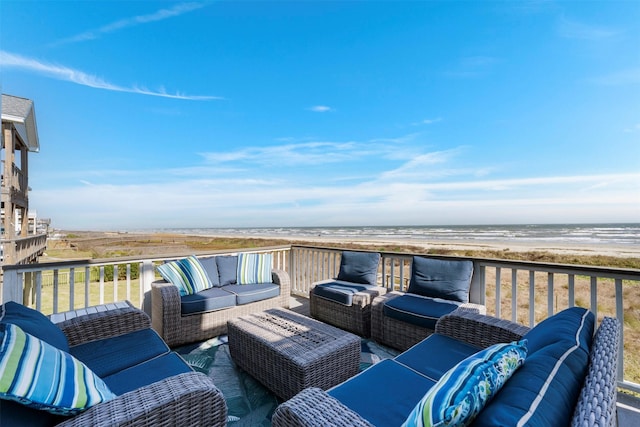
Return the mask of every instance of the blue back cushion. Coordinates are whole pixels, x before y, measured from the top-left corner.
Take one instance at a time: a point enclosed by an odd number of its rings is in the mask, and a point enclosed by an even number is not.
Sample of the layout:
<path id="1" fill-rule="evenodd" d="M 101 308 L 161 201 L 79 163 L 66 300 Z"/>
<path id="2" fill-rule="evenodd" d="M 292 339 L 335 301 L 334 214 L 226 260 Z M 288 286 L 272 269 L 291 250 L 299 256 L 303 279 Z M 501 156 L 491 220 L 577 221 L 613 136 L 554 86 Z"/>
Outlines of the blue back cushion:
<path id="1" fill-rule="evenodd" d="M 563 311 L 543 321 L 523 337 L 532 343 L 526 362 L 513 376 L 478 416 L 473 426 L 517 425 L 536 426 L 569 425 L 588 367 L 589 349 L 591 345 L 595 319 L 592 313 L 582 308 L 572 308 Z"/>
<path id="2" fill-rule="evenodd" d="M 339 273 L 337 279 L 338 280 L 360 284 L 377 285 L 377 274 L 379 262 L 381 257 L 379 253 L 344 251 L 342 251 Z"/>
<path id="3" fill-rule="evenodd" d="M 208 276 L 211 282 L 212 287 L 221 287 L 220 282 L 219 275 L 217 267 L 216 256 L 211 256 L 209 257 L 204 257 L 199 259 L 201 264 Z"/>
<path id="4" fill-rule="evenodd" d="M 67 339 L 62 330 L 52 323 L 48 317 L 38 311 L 12 301 L 4 303 L 0 308 L 0 323 L 9 323 L 17 325 L 25 332 L 63 351 L 68 352 L 69 348 Z"/>
<path id="5" fill-rule="evenodd" d="M 439 298 L 466 303 L 469 302 L 469 292 L 470 284 L 473 272 L 473 263 L 469 261 L 442 260 L 415 256 L 413 258 L 411 279 L 409 285 L 408 292 L 433 298 Z"/>
<path id="6" fill-rule="evenodd" d="M 223 286 L 237 283 L 237 274 L 238 256 L 217 256 L 216 260 L 219 277 L 220 286 Z"/>

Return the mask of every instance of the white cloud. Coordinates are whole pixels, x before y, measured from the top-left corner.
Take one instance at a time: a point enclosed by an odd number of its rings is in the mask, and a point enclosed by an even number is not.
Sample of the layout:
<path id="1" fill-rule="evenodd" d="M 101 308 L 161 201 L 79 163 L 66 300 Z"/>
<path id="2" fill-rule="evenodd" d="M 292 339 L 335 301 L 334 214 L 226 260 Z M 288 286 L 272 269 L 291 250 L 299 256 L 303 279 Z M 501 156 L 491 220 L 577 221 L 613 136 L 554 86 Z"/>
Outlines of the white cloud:
<path id="1" fill-rule="evenodd" d="M 329 112 L 334 111 L 331 107 L 322 105 L 317 105 L 309 108 L 308 108 L 310 111 L 323 113 L 325 112 Z"/>
<path id="2" fill-rule="evenodd" d="M 562 37 L 574 39 L 593 41 L 598 41 L 607 40 L 618 36 L 619 32 L 613 29 L 600 26 L 591 25 L 563 18 L 559 21 L 558 28 L 558 32 Z"/>
<path id="3" fill-rule="evenodd" d="M 194 11 L 206 6 L 206 3 L 190 2 L 188 3 L 181 3 L 169 8 L 159 10 L 150 14 L 135 16 L 130 18 L 126 18 L 110 23 L 98 28 L 89 30 L 79 34 L 51 43 L 54 45 L 73 43 L 96 39 L 103 35 L 127 28 L 149 23 L 160 21 Z"/>
<path id="4" fill-rule="evenodd" d="M 69 67 L 42 62 L 34 59 L 4 51 L 0 51 L 0 60 L 3 68 L 13 68 L 25 70 L 50 77 L 59 80 L 71 82 L 80 85 L 98 89 L 120 92 L 130 93 L 176 99 L 189 100 L 207 100 L 222 99 L 224 98 L 214 96 L 190 95 L 178 92 L 172 94 L 167 92 L 163 89 L 155 91 L 143 87 L 131 86 L 122 86 L 111 83 L 100 77 L 83 72 Z"/>

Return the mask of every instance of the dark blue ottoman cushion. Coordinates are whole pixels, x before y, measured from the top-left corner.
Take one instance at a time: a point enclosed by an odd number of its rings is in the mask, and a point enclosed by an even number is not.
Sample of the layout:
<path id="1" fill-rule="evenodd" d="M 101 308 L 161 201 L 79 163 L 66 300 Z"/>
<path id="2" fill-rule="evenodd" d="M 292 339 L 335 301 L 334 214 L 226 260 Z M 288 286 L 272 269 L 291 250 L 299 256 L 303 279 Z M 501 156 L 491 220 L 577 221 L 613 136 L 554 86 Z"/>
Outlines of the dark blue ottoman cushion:
<path id="1" fill-rule="evenodd" d="M 414 256 L 412 266 L 412 272 L 408 292 L 434 298 L 439 298 L 466 303 L 469 302 L 469 292 L 470 284 L 473 272 L 473 263 L 469 261 L 444 260 Z"/>
<path id="2" fill-rule="evenodd" d="M 260 284 L 234 285 L 224 286 L 225 291 L 229 292 L 235 295 L 237 305 L 241 305 L 276 297 L 280 294 L 280 287 L 272 283 L 264 283 Z"/>
<path id="3" fill-rule="evenodd" d="M 183 373 L 192 372 L 189 366 L 180 356 L 175 353 L 171 352 L 106 377 L 103 379 L 113 393 L 117 395 L 121 395 L 125 393 L 151 384 L 169 377 Z"/>
<path id="4" fill-rule="evenodd" d="M 374 285 L 359 284 L 338 282 L 318 283 L 311 291 L 316 295 L 328 299 L 347 306 L 351 306 L 352 304 L 353 295 L 365 290 L 378 288 Z"/>
<path id="5" fill-rule="evenodd" d="M 328 393 L 367 420 L 376 426 L 400 426 L 423 396 L 436 382 L 422 376 L 391 359 L 387 359 L 380 362 L 356 376 L 332 389 Z"/>
<path id="6" fill-rule="evenodd" d="M 13 324 L 19 327 L 25 332 L 63 351 L 68 352 L 69 348 L 67 339 L 62 330 L 55 325 L 47 316 L 38 311 L 12 301 L 8 301 L 0 307 L 0 323 L 8 323 Z"/>
<path id="7" fill-rule="evenodd" d="M 214 287 L 197 293 L 181 297 L 181 315 L 187 315 L 208 312 L 222 309 L 232 307 L 236 305 L 236 296 L 220 287 Z"/>
<path id="8" fill-rule="evenodd" d="M 591 345 L 594 323 L 594 315 L 583 309 L 574 308 L 562 312 L 543 321 L 523 338 L 533 338 L 537 349 L 529 353 L 525 363 L 509 380 L 500 391 L 479 415 L 473 426 L 517 425 L 538 426 L 569 425 L 573 411 L 586 375 L 589 354 L 585 349 Z"/>
<path id="9" fill-rule="evenodd" d="M 376 285 L 377 281 L 377 274 L 379 262 L 381 257 L 379 253 L 363 252 L 343 251 L 341 255 L 341 263 L 337 280 L 361 284 Z"/>
<path id="10" fill-rule="evenodd" d="M 446 336 L 437 334 L 433 334 L 427 338 L 401 354 L 395 358 L 396 361 L 436 381 L 440 379 L 444 373 L 448 371 L 461 361 L 479 351 L 481 349 Z"/>
<path id="11" fill-rule="evenodd" d="M 384 303 L 383 312 L 385 316 L 401 321 L 433 330 L 435 330 L 435 326 L 439 318 L 457 309 L 459 305 L 453 302 L 449 302 L 441 300 L 436 300 L 418 295 L 406 294 L 389 300 Z"/>
<path id="12" fill-rule="evenodd" d="M 150 359 L 169 352 L 169 348 L 166 344 L 153 329 L 147 328 L 127 334 L 105 339 L 94 341 L 71 347 L 69 353 L 84 363 L 97 375 L 102 378 Z"/>

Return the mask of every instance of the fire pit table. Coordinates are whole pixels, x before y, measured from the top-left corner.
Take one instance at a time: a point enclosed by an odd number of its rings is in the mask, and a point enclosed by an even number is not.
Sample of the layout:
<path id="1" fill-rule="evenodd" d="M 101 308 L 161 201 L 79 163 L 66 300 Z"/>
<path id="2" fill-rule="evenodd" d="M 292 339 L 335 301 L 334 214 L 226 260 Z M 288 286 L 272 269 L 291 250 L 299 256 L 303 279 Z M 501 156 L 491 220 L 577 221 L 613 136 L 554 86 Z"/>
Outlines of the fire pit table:
<path id="1" fill-rule="evenodd" d="M 318 387 L 325 390 L 346 380 L 358 373 L 360 361 L 360 338 L 353 334 L 285 309 L 276 308 L 228 320 L 228 338 L 231 357 L 236 364 L 262 383 L 279 397 L 285 401 L 307 387 Z"/>

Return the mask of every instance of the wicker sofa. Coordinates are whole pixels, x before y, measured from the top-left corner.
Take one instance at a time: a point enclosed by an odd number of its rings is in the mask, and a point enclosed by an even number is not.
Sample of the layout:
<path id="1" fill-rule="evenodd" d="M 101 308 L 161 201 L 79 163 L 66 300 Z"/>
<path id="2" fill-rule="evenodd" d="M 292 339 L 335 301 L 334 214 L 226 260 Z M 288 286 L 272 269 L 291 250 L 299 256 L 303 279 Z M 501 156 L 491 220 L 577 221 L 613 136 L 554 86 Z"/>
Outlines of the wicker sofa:
<path id="1" fill-rule="evenodd" d="M 377 342 L 402 351 L 406 350 L 433 333 L 438 319 L 444 315 L 461 308 L 482 314 L 486 312 L 485 306 L 469 302 L 469 293 L 473 272 L 473 265 L 472 261 L 448 260 L 415 256 L 412 261 L 411 278 L 407 292 L 392 291 L 375 298 L 371 304 L 371 337 Z"/>
<path id="2" fill-rule="evenodd" d="M 103 380 L 115 397 L 98 403 L 73 416 L 64 416 L 26 406 L 13 400 L 0 399 L 0 423 L 3 427 L 16 426 L 154 426 L 161 425 L 224 426 L 227 422 L 227 407 L 222 394 L 206 374 L 194 372 L 177 354 L 172 352 L 151 327 L 149 316 L 127 303 L 123 302 L 52 315 L 50 319 L 39 312 L 13 302 L 8 302 L 0 307 L 0 345 L 0 354 L 7 358 L 11 348 L 8 344 L 9 334 L 20 328 L 34 345 L 25 345 L 24 349 L 47 345 L 55 348 L 54 353 L 73 356 Z M 32 383 L 56 384 L 51 379 L 51 366 L 70 366 L 48 363 L 53 359 L 43 359 L 41 368 L 35 369 L 27 364 L 22 375 L 30 375 Z M 61 382 L 65 394 L 74 390 L 83 390 L 83 383 L 75 375 L 73 381 L 66 375 Z M 2 375 L 6 385 L 8 370 L 3 369 Z M 21 360 L 27 360 L 27 352 L 23 351 Z"/>
<path id="3" fill-rule="evenodd" d="M 170 347 L 204 340 L 227 333 L 227 321 L 240 316 L 279 307 L 288 308 L 290 303 L 290 280 L 287 272 L 276 269 L 270 269 L 270 283 L 259 283 L 244 285 L 238 284 L 238 262 L 245 254 L 229 256 L 215 256 L 200 258 L 199 260 L 213 286 L 208 289 L 189 295 L 181 295 L 178 287 L 166 280 L 154 281 L 151 285 L 151 310 L 152 326 Z"/>
<path id="4" fill-rule="evenodd" d="M 366 426 L 399 426 L 406 420 L 421 399 L 426 398 L 431 390 L 439 390 L 447 378 L 456 378 L 457 367 L 474 357 L 478 350 L 497 343 L 505 343 L 523 339 L 529 351 L 524 362 L 488 402 L 472 422 L 473 426 L 503 425 L 552 426 L 612 426 L 616 424 L 617 363 L 620 343 L 620 324 L 616 319 L 605 317 L 594 336 L 595 320 L 592 312 L 574 307 L 563 311 L 543 321 L 532 329 L 507 321 L 462 310 L 444 316 L 437 322 L 436 333 L 393 359 L 382 361 L 358 375 L 326 392 L 316 388 L 306 389 L 277 408 L 273 417 L 273 426 L 312 426 L 335 425 Z"/>

